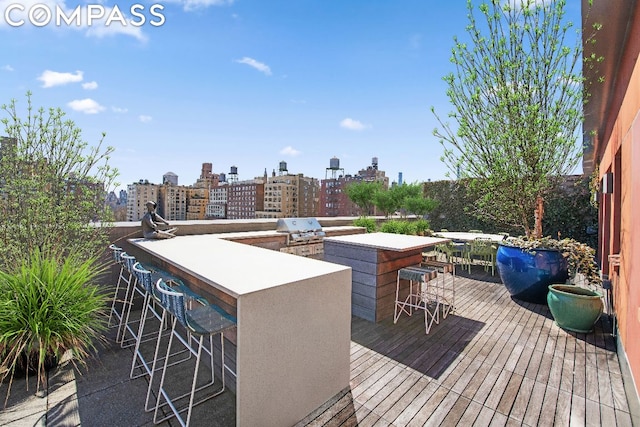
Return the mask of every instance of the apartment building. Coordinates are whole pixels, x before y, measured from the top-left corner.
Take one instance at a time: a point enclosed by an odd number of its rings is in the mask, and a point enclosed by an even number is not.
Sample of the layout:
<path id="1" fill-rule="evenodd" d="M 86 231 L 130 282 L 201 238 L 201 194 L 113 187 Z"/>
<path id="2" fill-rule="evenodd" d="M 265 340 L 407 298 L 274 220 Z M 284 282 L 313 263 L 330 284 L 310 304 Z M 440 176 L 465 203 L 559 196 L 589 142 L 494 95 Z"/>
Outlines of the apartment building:
<path id="1" fill-rule="evenodd" d="M 257 217 L 256 213 L 263 210 L 264 206 L 265 185 L 263 180 L 254 179 L 254 180 L 237 181 L 230 183 L 227 187 L 227 219 L 252 219 Z"/>
<path id="2" fill-rule="evenodd" d="M 264 192 L 264 210 L 256 211 L 256 218 L 276 218 L 299 217 L 312 217 L 318 215 L 319 195 L 319 184 L 317 179 L 313 178 L 305 177 L 301 174 L 293 175 L 289 174 L 268 177 Z"/>

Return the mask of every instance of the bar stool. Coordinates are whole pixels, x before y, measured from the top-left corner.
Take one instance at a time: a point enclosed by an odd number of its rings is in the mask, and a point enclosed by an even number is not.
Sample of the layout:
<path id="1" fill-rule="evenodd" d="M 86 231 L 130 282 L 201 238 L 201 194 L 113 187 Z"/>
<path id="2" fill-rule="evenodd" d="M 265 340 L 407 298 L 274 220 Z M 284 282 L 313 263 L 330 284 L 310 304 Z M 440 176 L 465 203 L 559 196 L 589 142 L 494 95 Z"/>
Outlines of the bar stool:
<path id="1" fill-rule="evenodd" d="M 136 278 L 136 286 L 141 288 L 144 292 L 144 298 L 138 331 L 135 337 L 135 344 L 130 374 L 130 379 L 135 379 L 145 375 L 152 376 L 151 361 L 147 361 L 142 352 L 140 347 L 142 343 L 152 340 L 157 340 L 158 335 L 162 335 L 163 328 L 168 332 L 170 331 L 165 326 L 163 318 L 164 309 L 154 292 L 155 283 L 153 271 L 147 270 L 141 263 L 136 262 L 133 267 Z M 147 320 L 157 319 L 158 325 L 157 332 L 153 331 L 145 334 L 145 327 L 147 327 Z M 151 411 L 147 401 L 145 404 L 145 411 Z M 186 349 L 176 353 L 171 356 L 181 353 L 187 353 Z M 184 359 L 179 359 L 173 363 L 180 363 Z M 189 352 L 185 360 L 192 356 Z M 141 373 L 135 373 L 137 369 L 141 369 Z"/>
<path id="2" fill-rule="evenodd" d="M 136 261 L 135 257 L 130 255 L 123 251 L 120 256 L 122 263 L 122 269 L 119 280 L 120 286 L 122 286 L 125 291 L 125 295 L 122 304 L 122 309 L 120 316 L 116 338 L 116 342 L 120 343 L 124 348 L 124 338 L 126 330 L 127 330 L 126 325 L 127 324 L 130 311 L 130 304 L 136 279 L 133 270 L 133 266 Z"/>
<path id="3" fill-rule="evenodd" d="M 443 319 L 447 317 L 447 315 L 455 310 L 455 281 L 456 277 L 455 264 L 452 262 L 443 262 L 429 259 L 425 259 L 421 264 L 423 267 L 436 269 L 441 279 L 436 282 L 437 291 L 436 293 L 440 301 L 440 305 L 442 308 L 442 315 Z M 447 279 L 449 275 L 450 280 Z"/>
<path id="4" fill-rule="evenodd" d="M 118 296 L 123 276 L 124 264 L 121 258 L 121 254 L 123 253 L 123 249 L 119 247 L 114 244 L 110 244 L 108 248 L 112 253 L 112 258 L 114 265 L 118 265 L 120 267 L 118 277 L 115 288 L 114 295 L 111 306 L 108 322 L 108 326 L 113 327 L 117 325 L 112 323 L 112 319 L 117 318 L 118 324 L 122 316 L 122 310 L 118 311 L 116 304 L 118 300 Z"/>
<path id="5" fill-rule="evenodd" d="M 396 295 L 394 314 L 394 324 L 396 323 L 403 312 L 410 316 L 412 315 L 414 309 L 424 310 L 425 316 L 425 329 L 427 335 L 434 323 L 439 324 L 440 299 L 437 293 L 437 289 L 432 289 L 432 283 L 437 277 L 437 270 L 435 269 L 416 267 L 406 267 L 398 270 L 397 278 Z M 403 300 L 400 294 L 400 281 L 404 279 L 409 281 L 409 288 L 408 293 Z"/>
<path id="6" fill-rule="evenodd" d="M 163 317 L 168 313 L 171 317 L 171 332 L 164 360 L 154 415 L 154 424 L 175 417 L 183 427 L 188 426 L 191 418 L 193 407 L 221 394 L 225 389 L 225 369 L 235 376 L 234 372 L 226 365 L 224 353 L 224 332 L 236 326 L 236 319 L 225 312 L 218 306 L 210 304 L 203 304 L 202 300 L 195 300 L 200 305 L 196 308 L 189 309 L 187 303 L 188 296 L 172 289 L 161 279 L 157 280 L 156 287 L 161 303 L 165 309 Z M 171 347 L 174 338 L 180 341 L 182 345 L 196 357 L 192 383 L 190 392 L 170 398 L 168 391 L 165 387 L 165 382 Z M 221 359 L 221 378 L 222 388 L 214 393 L 195 401 L 195 393 L 215 384 L 214 344 L 213 339 L 216 334 L 220 337 Z M 203 351 L 208 354 L 211 371 L 211 381 L 197 387 L 198 372 Z M 158 419 L 159 407 L 169 406 L 173 414 Z M 190 336 L 187 340 L 175 329 L 178 323 L 184 327 Z M 177 401 L 189 396 L 189 402 L 186 407 L 178 408 Z M 209 348 L 204 345 L 204 337 L 208 338 Z M 180 414 L 187 411 L 186 419 L 182 418 Z M 158 360 L 156 356 L 154 360 L 153 371 Z M 196 346 L 191 345 L 194 341 L 198 342 Z M 150 381 L 149 391 L 153 385 Z"/>

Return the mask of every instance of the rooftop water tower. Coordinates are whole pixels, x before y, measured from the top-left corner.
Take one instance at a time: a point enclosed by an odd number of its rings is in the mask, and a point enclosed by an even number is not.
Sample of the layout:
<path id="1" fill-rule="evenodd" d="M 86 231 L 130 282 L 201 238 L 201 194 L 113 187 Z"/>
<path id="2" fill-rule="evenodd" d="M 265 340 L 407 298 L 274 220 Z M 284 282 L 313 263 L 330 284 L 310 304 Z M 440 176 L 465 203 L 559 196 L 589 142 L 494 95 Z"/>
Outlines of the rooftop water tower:
<path id="1" fill-rule="evenodd" d="M 238 180 L 238 170 L 237 166 L 231 166 L 228 178 L 228 182 L 231 183 L 237 182 Z"/>
<path id="2" fill-rule="evenodd" d="M 287 165 L 288 164 L 284 161 L 281 161 L 279 164 L 279 175 L 288 174 Z"/>
<path id="3" fill-rule="evenodd" d="M 343 172 L 339 175 L 344 175 L 344 169 L 340 167 L 340 163 L 339 158 L 338 158 L 334 156 L 334 157 L 330 159 L 330 164 L 329 168 L 326 169 L 325 178 L 326 179 L 327 179 L 327 175 L 331 170 L 331 179 L 336 179 L 338 170 Z"/>

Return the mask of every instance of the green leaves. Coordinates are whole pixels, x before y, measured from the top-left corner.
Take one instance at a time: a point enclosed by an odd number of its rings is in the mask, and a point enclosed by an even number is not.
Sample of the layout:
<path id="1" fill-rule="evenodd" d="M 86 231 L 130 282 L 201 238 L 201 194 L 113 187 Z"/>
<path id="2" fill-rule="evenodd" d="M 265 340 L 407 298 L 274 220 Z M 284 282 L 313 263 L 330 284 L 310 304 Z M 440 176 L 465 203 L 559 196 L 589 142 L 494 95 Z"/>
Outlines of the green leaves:
<path id="1" fill-rule="evenodd" d="M 59 108 L 35 109 L 31 101 L 31 94 L 27 93 L 26 118 L 21 118 L 18 113 L 18 104 L 15 99 L 0 107 L 6 136 L 0 138 L 0 218 L 0 269 L 7 269 L 23 260 L 36 249 L 46 254 L 62 254 L 73 252 L 89 257 L 104 249 L 108 228 L 93 226 L 92 222 L 104 222 L 110 220 L 110 213 L 104 203 L 105 195 L 117 175 L 117 171 L 111 168 L 108 161 L 113 148 L 102 146 L 103 140 L 93 147 L 82 139 L 81 131 Z"/>
<path id="2" fill-rule="evenodd" d="M 106 329 L 106 314 L 108 296 L 98 290 L 97 279 L 106 270 L 93 258 L 84 260 L 76 254 L 71 254 L 65 258 L 49 257 L 36 250 L 12 272 L 0 270 L 0 380 L 11 374 L 26 359 L 35 365 L 39 387 L 45 382 L 44 361 L 53 356 L 59 358 L 69 349 L 73 354 L 75 362 L 83 363 L 94 348 L 94 343 Z"/>
<path id="3" fill-rule="evenodd" d="M 480 178 L 477 185 L 486 197 L 480 197 L 477 204 L 478 214 L 502 219 L 505 224 L 521 224 L 528 236 L 534 228 L 533 211 L 538 196 L 544 196 L 553 190 L 555 180 L 547 178 L 570 174 L 581 160 L 582 147 L 579 142 L 582 117 L 583 94 L 581 69 L 582 55 L 581 37 L 571 46 L 566 44 L 572 24 L 564 19 L 565 1 L 541 2 L 526 0 L 505 3 L 499 0 L 491 0 L 478 6 L 485 21 L 476 23 L 472 2 L 468 2 L 469 26 L 467 30 L 470 40 L 469 47 L 456 41 L 452 50 L 456 66 L 455 73 L 446 76 L 447 94 L 454 110 L 449 116 L 454 120 L 454 124 L 444 123 L 435 112 L 440 125 L 434 132 L 445 148 L 444 161 L 457 176 Z"/>

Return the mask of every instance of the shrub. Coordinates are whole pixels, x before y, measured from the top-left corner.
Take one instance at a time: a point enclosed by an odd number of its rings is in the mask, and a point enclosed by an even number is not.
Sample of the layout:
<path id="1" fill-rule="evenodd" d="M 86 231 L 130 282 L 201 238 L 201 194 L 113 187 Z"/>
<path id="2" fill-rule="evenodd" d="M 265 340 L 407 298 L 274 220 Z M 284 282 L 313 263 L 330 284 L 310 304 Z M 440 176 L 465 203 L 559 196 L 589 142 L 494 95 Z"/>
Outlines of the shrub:
<path id="1" fill-rule="evenodd" d="M 417 234 L 417 228 L 415 222 L 395 220 L 390 220 L 381 225 L 380 231 L 387 233 L 402 234 L 413 235 Z"/>
<path id="2" fill-rule="evenodd" d="M 429 235 L 431 234 L 430 225 L 429 221 L 424 219 L 420 219 L 416 221 L 415 220 L 414 224 L 416 228 L 416 233 L 422 235 Z"/>
<path id="3" fill-rule="evenodd" d="M 0 271 L 0 381 L 10 376 L 5 405 L 9 395 L 14 372 L 23 370 L 29 375 L 29 370 L 36 371 L 37 389 L 46 382 L 45 367 L 48 360 L 58 360 L 68 350 L 72 351 L 74 365 L 77 361 L 84 365 L 92 350 L 95 350 L 95 342 L 106 329 L 106 309 L 109 296 L 101 292 L 96 282 L 99 276 L 105 272 L 105 267 L 94 258 L 86 259 L 72 253 L 64 259 L 44 255 L 38 249 L 13 272 Z"/>
<path id="4" fill-rule="evenodd" d="M 361 217 L 355 220 L 354 221 L 354 226 L 366 228 L 366 232 L 369 233 L 375 232 L 377 229 L 377 224 L 375 218 Z"/>

